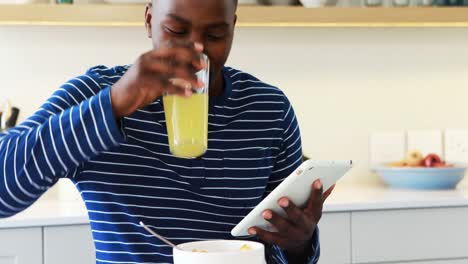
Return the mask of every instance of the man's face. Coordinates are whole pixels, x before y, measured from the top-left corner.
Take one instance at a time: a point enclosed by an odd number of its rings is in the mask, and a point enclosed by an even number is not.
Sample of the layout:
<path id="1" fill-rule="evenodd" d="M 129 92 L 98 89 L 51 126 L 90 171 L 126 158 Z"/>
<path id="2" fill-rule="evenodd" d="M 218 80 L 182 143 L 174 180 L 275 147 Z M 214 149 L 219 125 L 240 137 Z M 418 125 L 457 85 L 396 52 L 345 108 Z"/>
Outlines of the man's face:
<path id="1" fill-rule="evenodd" d="M 153 0 L 153 7 L 148 9 L 147 14 L 147 28 L 148 34 L 152 39 L 153 47 L 157 48 L 168 42 L 197 42 L 203 44 L 204 48 L 204 53 L 210 58 L 211 68 L 211 76 L 215 79 L 220 78 L 221 71 L 228 57 L 232 45 L 233 35 L 236 18 L 235 14 L 236 10 L 236 4 L 234 0 Z"/>

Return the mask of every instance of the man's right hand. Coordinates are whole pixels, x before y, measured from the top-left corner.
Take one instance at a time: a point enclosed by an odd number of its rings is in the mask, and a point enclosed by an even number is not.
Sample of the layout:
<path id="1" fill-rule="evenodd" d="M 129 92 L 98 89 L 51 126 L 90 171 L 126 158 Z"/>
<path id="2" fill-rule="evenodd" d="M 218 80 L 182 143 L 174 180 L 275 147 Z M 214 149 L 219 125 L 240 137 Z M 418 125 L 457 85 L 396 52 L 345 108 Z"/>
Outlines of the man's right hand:
<path id="1" fill-rule="evenodd" d="M 196 43 L 194 44 L 165 46 L 141 55 L 137 61 L 132 65 L 126 73 L 119 81 L 115 83 L 111 89 L 111 96 L 113 112 L 115 117 L 119 118 L 130 115 L 137 110 L 146 106 L 165 93 L 175 94 L 189 97 L 192 93 L 192 88 L 201 88 L 204 84 L 199 81 L 195 74 L 207 66 L 201 59 L 201 54 L 204 47 L 200 44 Z"/>

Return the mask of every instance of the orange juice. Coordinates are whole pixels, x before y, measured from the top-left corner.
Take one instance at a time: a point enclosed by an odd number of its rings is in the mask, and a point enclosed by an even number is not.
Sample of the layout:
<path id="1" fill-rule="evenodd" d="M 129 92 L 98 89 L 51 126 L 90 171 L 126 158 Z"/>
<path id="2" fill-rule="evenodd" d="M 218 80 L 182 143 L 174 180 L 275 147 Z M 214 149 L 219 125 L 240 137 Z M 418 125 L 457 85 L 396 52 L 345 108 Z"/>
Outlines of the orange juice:
<path id="1" fill-rule="evenodd" d="M 174 95 L 167 95 L 163 97 L 164 106 L 170 151 L 173 155 L 184 158 L 195 158 L 204 154 L 207 150 L 208 120 L 208 93 L 203 93 L 199 94 L 194 94 L 189 97 L 185 97 Z"/>

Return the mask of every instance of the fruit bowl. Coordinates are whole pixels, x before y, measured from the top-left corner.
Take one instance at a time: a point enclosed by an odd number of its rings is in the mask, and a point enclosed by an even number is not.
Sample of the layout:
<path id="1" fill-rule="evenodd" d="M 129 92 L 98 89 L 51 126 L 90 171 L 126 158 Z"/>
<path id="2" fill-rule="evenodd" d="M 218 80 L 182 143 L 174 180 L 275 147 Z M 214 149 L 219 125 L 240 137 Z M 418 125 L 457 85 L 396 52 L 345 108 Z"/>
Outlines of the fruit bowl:
<path id="1" fill-rule="evenodd" d="M 464 178 L 465 172 L 465 168 L 461 167 L 428 168 L 420 167 L 396 167 L 382 166 L 375 169 L 377 173 L 388 186 L 396 188 L 413 189 L 432 189 L 436 190 L 445 189 L 454 189 L 460 181 Z"/>

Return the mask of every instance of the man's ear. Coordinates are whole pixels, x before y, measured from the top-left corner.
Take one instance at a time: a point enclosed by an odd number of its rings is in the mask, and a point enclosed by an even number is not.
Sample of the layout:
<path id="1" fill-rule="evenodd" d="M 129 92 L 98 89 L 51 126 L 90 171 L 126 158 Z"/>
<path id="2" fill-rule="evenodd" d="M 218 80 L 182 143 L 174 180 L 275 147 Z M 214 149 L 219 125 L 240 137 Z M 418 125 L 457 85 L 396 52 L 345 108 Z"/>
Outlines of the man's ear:
<path id="1" fill-rule="evenodd" d="M 146 5 L 145 14 L 145 25 L 147 33 L 148 38 L 152 38 L 152 4 L 151 2 Z"/>

